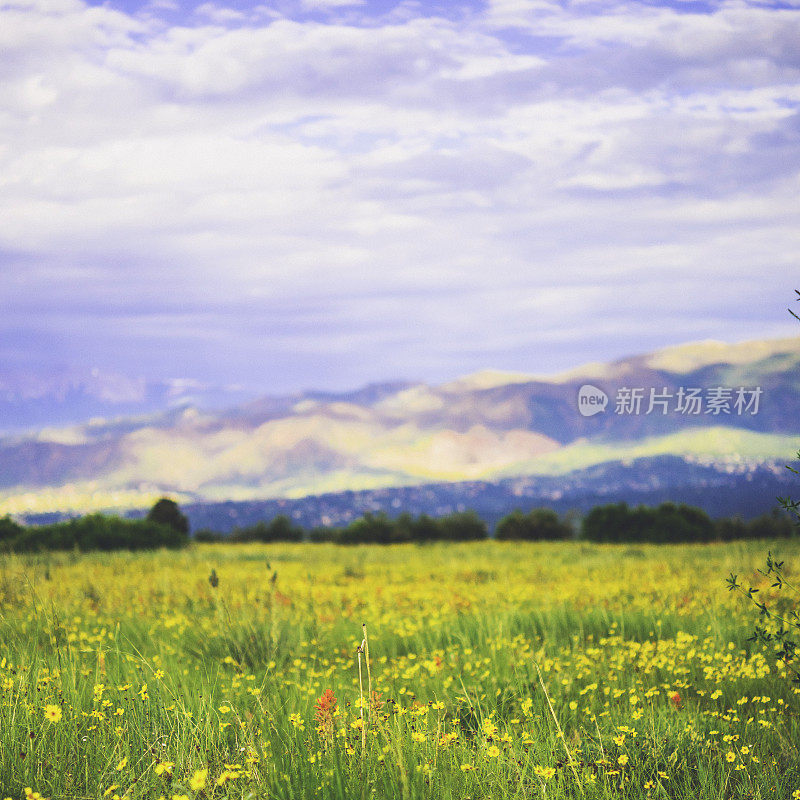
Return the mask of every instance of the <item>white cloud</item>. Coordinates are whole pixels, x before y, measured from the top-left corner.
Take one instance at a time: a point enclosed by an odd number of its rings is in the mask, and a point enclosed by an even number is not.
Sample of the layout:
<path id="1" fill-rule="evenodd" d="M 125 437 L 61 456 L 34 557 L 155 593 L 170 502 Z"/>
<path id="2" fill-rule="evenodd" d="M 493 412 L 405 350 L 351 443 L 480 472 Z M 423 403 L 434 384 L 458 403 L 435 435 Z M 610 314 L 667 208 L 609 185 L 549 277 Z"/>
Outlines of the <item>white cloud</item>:
<path id="1" fill-rule="evenodd" d="M 306 10 L 325 9 L 347 7 L 352 7 L 363 6 L 366 4 L 365 0 L 301 0 L 301 7 Z"/>
<path id="2" fill-rule="evenodd" d="M 0 288 L 9 325 L 17 321 L 31 335 L 14 339 L 34 360 L 58 335 L 64 359 L 90 359 L 180 337 L 186 344 L 151 363 L 218 368 L 219 353 L 238 349 L 230 368 L 264 352 L 284 367 L 292 351 L 306 354 L 290 378 L 310 386 L 326 352 L 336 352 L 345 376 L 367 379 L 491 366 L 540 371 L 524 354 L 533 341 L 559 342 L 550 370 L 582 359 L 566 309 L 578 306 L 596 330 L 611 330 L 609 348 L 689 339 L 725 314 L 710 298 L 725 294 L 731 312 L 717 338 L 741 325 L 742 307 L 750 309 L 741 338 L 765 331 L 781 308 L 754 313 L 752 298 L 762 284 L 783 288 L 798 227 L 800 12 L 729 4 L 705 15 L 622 3 L 610 10 L 505 0 L 455 21 L 406 10 L 381 20 L 355 5 L 330 25 L 206 3 L 183 25 L 169 25 L 150 9 L 138 17 L 69 0 L 0 5 Z M 197 359 L 188 350 L 193 337 L 220 349 L 216 357 Z M 662 303 L 672 281 L 683 305 Z M 108 331 L 109 307 L 122 322 Z"/>

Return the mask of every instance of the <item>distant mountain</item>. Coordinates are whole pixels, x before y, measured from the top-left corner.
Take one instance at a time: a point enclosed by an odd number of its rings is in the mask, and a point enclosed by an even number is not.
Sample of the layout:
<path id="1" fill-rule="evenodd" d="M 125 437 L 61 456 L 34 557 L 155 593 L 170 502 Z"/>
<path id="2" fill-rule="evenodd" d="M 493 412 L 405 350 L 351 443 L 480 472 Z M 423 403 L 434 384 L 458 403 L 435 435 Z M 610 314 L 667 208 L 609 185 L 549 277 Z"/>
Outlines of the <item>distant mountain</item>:
<path id="1" fill-rule="evenodd" d="M 0 435 L 18 434 L 47 427 L 72 425 L 86 422 L 93 418 L 111 419 L 120 417 L 149 415 L 173 408 L 191 405 L 209 409 L 227 408 L 253 398 L 253 392 L 237 386 L 215 386 L 188 379 L 148 382 L 143 379 L 97 370 L 59 369 L 43 374 L 22 370 L 0 372 Z"/>
<path id="2" fill-rule="evenodd" d="M 747 520 L 778 508 L 777 498 L 791 494 L 797 487 L 796 477 L 780 462 L 721 466 L 701 463 L 676 456 L 658 456 L 626 462 L 608 462 L 557 476 L 523 476 L 492 482 L 478 481 L 431 483 L 422 485 L 329 493 L 293 499 L 283 498 L 259 500 L 191 503 L 181 506 L 195 532 L 204 528 L 224 533 L 270 519 L 280 514 L 288 516 L 308 530 L 321 526 L 343 526 L 366 513 L 386 513 L 393 518 L 404 511 L 414 515 L 427 514 L 435 517 L 469 509 L 474 510 L 493 527 L 505 515 L 516 508 L 525 511 L 545 505 L 563 514 L 584 513 L 597 505 L 623 501 L 632 504 L 656 505 L 665 501 L 682 502 L 703 508 L 713 517 L 739 516 Z M 51 513 L 26 515 L 25 522 L 36 524 L 66 519 L 70 514 Z M 144 515 L 145 509 L 127 513 L 134 517 Z"/>
<path id="3" fill-rule="evenodd" d="M 800 438 L 800 338 L 725 345 L 717 342 L 695 343 L 603 364 L 588 365 L 564 374 L 547 377 L 485 371 L 437 386 L 407 383 L 378 384 L 348 393 L 304 393 L 289 397 L 263 397 L 221 411 L 184 405 L 144 415 L 98 419 L 71 426 L 58 425 L 0 438 L 0 513 L 16 513 L 142 507 L 164 493 L 183 502 L 244 501 L 447 482 L 498 482 L 520 476 L 560 476 L 600 464 L 669 455 L 699 459 L 715 466 L 759 464 L 792 457 Z M 115 391 L 80 389 L 117 410 L 129 401 L 146 407 L 147 387 L 121 382 Z"/>
<path id="4" fill-rule="evenodd" d="M 686 503 L 703 508 L 713 517 L 739 516 L 746 520 L 770 512 L 778 506 L 776 497 L 789 495 L 796 487 L 796 478 L 779 462 L 728 468 L 696 463 L 673 455 L 639 459 L 629 463 L 611 462 L 559 476 L 526 476 L 492 483 L 479 481 L 430 484 L 308 496 L 303 498 L 215 503 L 195 503 L 183 507 L 194 531 L 205 528 L 224 533 L 284 514 L 307 529 L 322 526 L 341 526 L 366 513 L 386 513 L 393 518 L 402 512 L 440 516 L 468 509 L 474 510 L 492 527 L 505 515 L 517 508 L 524 511 L 545 506 L 565 515 L 571 512 L 585 513 L 596 505 L 624 501 L 633 504 L 655 505 L 667 501 Z"/>

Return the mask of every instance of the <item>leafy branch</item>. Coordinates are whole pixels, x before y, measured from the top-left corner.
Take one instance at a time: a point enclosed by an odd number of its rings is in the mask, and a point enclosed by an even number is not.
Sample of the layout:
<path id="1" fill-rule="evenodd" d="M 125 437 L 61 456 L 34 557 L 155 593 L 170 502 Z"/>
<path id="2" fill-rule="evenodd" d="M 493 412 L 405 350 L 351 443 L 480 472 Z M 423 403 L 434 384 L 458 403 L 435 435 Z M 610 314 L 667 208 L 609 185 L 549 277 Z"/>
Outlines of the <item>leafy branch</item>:
<path id="1" fill-rule="evenodd" d="M 799 316 L 794 312 L 790 309 L 788 309 L 789 313 L 797 319 L 800 320 L 800 316 Z M 799 296 L 795 299 L 800 302 L 800 290 L 795 289 L 795 293 Z"/>
<path id="2" fill-rule="evenodd" d="M 797 639 L 800 634 L 800 615 L 795 607 L 785 612 L 778 612 L 756 596 L 761 590 L 750 585 L 746 590 L 736 574 L 732 573 L 726 580 L 730 591 L 739 591 L 751 601 L 759 611 L 759 620 L 764 622 L 754 625 L 754 633 L 747 641 L 759 642 L 776 650 L 776 657 L 783 661 L 792 676 L 792 680 L 800 686 L 800 669 L 796 666 L 800 649 Z M 775 560 L 770 551 L 766 560 L 766 570 L 757 570 L 762 575 L 773 580 L 771 587 L 779 592 L 785 589 L 794 597 L 795 606 L 800 598 L 800 590 L 785 577 L 784 562 Z M 768 622 L 778 625 L 777 629 L 770 631 L 767 626 Z"/>

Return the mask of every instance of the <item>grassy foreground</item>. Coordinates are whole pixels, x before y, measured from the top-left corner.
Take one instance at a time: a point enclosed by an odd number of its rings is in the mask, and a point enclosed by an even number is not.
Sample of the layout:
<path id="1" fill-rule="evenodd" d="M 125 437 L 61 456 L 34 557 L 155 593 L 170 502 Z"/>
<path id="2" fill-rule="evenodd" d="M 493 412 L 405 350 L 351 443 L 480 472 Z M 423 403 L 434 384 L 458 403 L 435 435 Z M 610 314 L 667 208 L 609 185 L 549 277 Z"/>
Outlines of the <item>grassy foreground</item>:
<path id="1" fill-rule="evenodd" d="M 800 695 L 770 652 L 748 642 L 755 617 L 743 598 L 727 593 L 724 579 L 731 571 L 769 595 L 769 583 L 756 573 L 769 546 L 786 561 L 787 578 L 800 571 L 800 542 L 689 546 L 655 546 L 489 543 L 345 548 L 328 545 L 203 545 L 176 553 L 2 557 L 0 561 L 0 798 L 167 798 L 491 798 L 800 798 Z M 357 655 L 364 621 L 368 627 L 369 661 Z"/>

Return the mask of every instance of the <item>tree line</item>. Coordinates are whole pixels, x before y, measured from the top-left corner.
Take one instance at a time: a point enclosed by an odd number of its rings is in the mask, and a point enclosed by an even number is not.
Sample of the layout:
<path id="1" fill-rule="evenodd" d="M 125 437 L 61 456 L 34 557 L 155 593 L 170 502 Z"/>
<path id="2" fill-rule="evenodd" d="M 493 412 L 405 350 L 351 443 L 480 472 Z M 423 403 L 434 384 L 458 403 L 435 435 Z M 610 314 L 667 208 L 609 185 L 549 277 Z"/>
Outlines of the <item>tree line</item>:
<path id="1" fill-rule="evenodd" d="M 90 551 L 138 550 L 184 547 L 190 542 L 188 520 L 180 511 L 176 503 L 168 498 L 162 498 L 154 504 L 144 519 L 129 519 L 100 514 L 93 514 L 56 523 L 24 527 L 7 516 L 0 519 L 0 551 L 22 553 L 27 552 L 69 550 Z"/>
<path id="2" fill-rule="evenodd" d="M 525 512 L 517 509 L 502 518 L 495 527 L 494 539 L 511 541 L 562 541 L 574 539 L 596 542 L 682 543 L 781 538 L 795 535 L 798 529 L 788 515 L 775 512 L 747 521 L 735 517 L 713 520 L 702 509 L 684 504 L 664 503 L 656 507 L 642 506 L 631 507 L 623 502 L 594 507 L 578 524 L 548 508 L 538 508 Z M 306 529 L 284 515 L 239 528 L 227 535 L 204 529 L 197 531 L 193 537 L 196 542 L 328 542 L 345 545 L 480 541 L 490 538 L 489 525 L 472 510 L 435 517 L 403 513 L 393 518 L 383 513 L 367 513 L 344 526 Z M 7 517 L 0 518 L 0 550 L 7 552 L 29 552 L 53 550 L 106 551 L 124 549 L 131 550 L 183 547 L 190 542 L 189 523 L 174 501 L 162 497 L 144 518 L 135 520 L 97 514 L 46 525 L 24 526 Z"/>
<path id="3" fill-rule="evenodd" d="M 738 517 L 713 520 L 702 509 L 684 504 L 663 503 L 656 507 L 642 506 L 631 507 L 623 502 L 594 507 L 578 524 L 548 508 L 538 508 L 525 512 L 516 509 L 501 519 L 495 527 L 494 538 L 500 540 L 535 541 L 554 541 L 576 539 L 599 542 L 671 543 L 724 541 L 791 537 L 797 530 L 787 514 L 771 513 L 746 522 Z M 228 536 L 205 529 L 194 534 L 197 541 L 260 542 L 295 541 L 328 542 L 343 544 L 386 544 L 437 541 L 474 541 L 490 538 L 489 527 L 474 511 L 465 511 L 434 518 L 424 514 L 415 517 L 405 512 L 393 519 L 384 513 L 368 513 L 343 526 L 305 529 L 283 514 L 250 526 L 238 527 Z"/>

